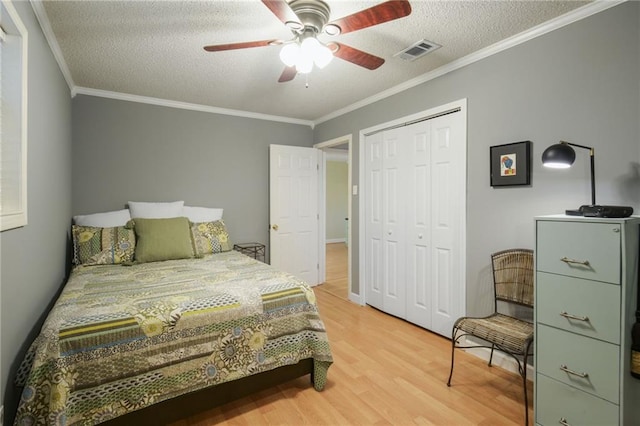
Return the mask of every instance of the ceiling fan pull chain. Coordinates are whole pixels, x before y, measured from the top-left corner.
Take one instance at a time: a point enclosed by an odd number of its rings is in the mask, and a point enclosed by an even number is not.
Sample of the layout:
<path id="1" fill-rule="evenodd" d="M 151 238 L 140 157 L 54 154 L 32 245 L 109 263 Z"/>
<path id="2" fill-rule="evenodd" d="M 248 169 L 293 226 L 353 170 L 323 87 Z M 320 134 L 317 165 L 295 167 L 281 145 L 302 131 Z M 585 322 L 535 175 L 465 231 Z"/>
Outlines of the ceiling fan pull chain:
<path id="1" fill-rule="evenodd" d="M 309 74 L 307 74 L 309 73 L 305 74 L 305 88 L 309 89 Z"/>

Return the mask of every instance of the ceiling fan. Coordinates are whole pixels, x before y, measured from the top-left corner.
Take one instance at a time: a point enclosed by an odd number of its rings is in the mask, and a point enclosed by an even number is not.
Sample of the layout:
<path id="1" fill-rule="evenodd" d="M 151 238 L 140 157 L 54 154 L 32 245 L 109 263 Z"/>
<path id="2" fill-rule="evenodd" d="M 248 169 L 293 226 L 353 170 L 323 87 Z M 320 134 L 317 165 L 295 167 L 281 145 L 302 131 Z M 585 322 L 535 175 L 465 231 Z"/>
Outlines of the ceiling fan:
<path id="1" fill-rule="evenodd" d="M 324 0 L 291 0 L 288 4 L 287 0 L 261 0 L 266 7 L 292 31 L 294 38 L 286 41 L 276 39 L 205 46 L 205 51 L 212 52 L 278 45 L 284 45 L 279 57 L 285 64 L 285 69 L 277 82 L 285 82 L 293 80 L 298 73 L 309 73 L 315 65 L 321 68 L 327 64 L 333 56 L 371 70 L 377 69 L 384 63 L 384 59 L 344 44 L 333 41 L 323 44 L 316 37 L 322 33 L 332 36 L 352 32 L 407 16 L 412 12 L 408 0 L 390 0 L 330 22 L 330 7 Z"/>

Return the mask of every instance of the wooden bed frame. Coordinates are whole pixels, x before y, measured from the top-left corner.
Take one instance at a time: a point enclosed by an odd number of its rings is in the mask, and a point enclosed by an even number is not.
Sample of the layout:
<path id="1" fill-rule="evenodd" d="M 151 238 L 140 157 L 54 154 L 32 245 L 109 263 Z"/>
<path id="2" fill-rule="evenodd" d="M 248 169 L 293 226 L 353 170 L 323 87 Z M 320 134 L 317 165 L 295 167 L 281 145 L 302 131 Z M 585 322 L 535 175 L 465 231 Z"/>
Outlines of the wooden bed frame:
<path id="1" fill-rule="evenodd" d="M 225 404 L 232 401 L 292 380 L 310 373 L 310 381 L 313 385 L 313 359 L 308 358 L 301 361 L 297 364 L 283 367 L 207 388 L 170 399 L 108 421 L 101 424 L 108 426 L 153 425 L 162 425 L 180 420 Z"/>

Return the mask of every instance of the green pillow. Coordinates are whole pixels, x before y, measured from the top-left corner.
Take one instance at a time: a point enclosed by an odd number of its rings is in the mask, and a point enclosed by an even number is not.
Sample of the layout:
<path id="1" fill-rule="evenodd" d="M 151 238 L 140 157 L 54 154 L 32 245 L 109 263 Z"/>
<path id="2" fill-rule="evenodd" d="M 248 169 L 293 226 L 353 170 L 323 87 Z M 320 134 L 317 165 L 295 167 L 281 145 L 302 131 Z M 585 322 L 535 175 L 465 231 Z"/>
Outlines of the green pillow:
<path id="1" fill-rule="evenodd" d="M 178 217 L 174 218 L 150 219 L 137 218 L 133 220 L 136 237 L 135 260 L 140 263 L 178 259 L 189 258 L 195 257 L 191 239 L 189 220 L 185 217 Z"/>

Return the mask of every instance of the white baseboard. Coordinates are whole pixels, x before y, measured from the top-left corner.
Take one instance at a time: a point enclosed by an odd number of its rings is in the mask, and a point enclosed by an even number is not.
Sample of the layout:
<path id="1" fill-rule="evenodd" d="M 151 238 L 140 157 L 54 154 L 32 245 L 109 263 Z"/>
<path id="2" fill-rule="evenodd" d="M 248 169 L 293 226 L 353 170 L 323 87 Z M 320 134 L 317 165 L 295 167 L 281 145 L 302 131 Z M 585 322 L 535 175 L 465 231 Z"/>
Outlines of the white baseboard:
<path id="1" fill-rule="evenodd" d="M 346 242 L 346 238 L 340 238 L 336 239 L 326 239 L 326 243 L 328 244 L 333 243 L 344 243 Z"/>
<path id="2" fill-rule="evenodd" d="M 519 374 L 518 365 L 516 361 L 510 356 L 500 351 L 495 350 L 493 355 L 492 366 L 496 366 L 517 374 Z M 490 348 L 465 348 L 464 351 L 484 360 L 488 363 L 491 352 Z M 527 380 L 532 381 L 534 380 L 535 367 L 529 364 L 527 366 Z M 475 341 L 471 338 L 467 338 L 466 343 L 462 342 L 461 344 L 466 345 L 482 344 L 481 342 Z"/>
<path id="3" fill-rule="evenodd" d="M 362 297 L 363 296 L 354 293 L 350 291 L 348 297 L 350 301 L 361 306 L 364 306 L 365 303 L 363 302 Z"/>

